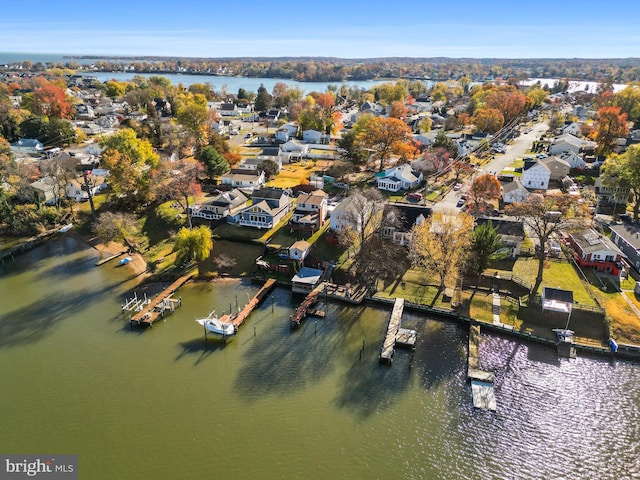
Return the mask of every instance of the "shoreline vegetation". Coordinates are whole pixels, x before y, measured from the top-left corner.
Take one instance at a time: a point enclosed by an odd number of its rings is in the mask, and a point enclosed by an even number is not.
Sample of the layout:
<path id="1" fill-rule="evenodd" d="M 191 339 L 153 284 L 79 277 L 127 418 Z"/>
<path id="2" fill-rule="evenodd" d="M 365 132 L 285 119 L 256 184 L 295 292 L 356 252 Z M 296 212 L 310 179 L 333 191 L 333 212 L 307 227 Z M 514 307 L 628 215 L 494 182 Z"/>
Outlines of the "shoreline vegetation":
<path id="1" fill-rule="evenodd" d="M 640 76 L 640 58 L 608 59 L 519 59 L 506 58 L 386 57 L 362 58 L 312 57 L 223 57 L 217 58 L 195 57 L 79 55 L 61 55 L 61 61 L 34 62 L 28 59 L 38 57 L 33 54 L 24 54 L 24 60 L 11 62 L 9 66 L 20 65 L 40 72 L 48 68 L 67 68 L 84 72 L 96 71 L 165 74 L 206 74 L 214 76 L 236 76 L 256 78 L 289 79 L 302 82 L 334 82 L 395 79 L 401 78 L 410 80 L 427 79 L 440 82 L 467 76 L 473 81 L 486 81 L 498 76 L 505 78 L 528 78 L 535 72 L 535 78 L 560 78 L 570 80 L 621 83 L 636 81 Z M 90 67 L 86 60 L 95 60 Z"/>

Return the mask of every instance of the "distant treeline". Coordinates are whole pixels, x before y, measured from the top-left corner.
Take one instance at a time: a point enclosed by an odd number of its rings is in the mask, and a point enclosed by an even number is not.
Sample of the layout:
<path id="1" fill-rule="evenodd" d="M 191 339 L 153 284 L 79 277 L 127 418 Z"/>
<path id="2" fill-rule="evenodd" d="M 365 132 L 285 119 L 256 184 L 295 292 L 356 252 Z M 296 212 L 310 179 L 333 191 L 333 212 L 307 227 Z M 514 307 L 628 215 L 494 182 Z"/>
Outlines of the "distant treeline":
<path id="1" fill-rule="evenodd" d="M 69 68 L 81 70 L 95 67 L 102 71 L 132 71 L 136 73 L 182 73 L 243 76 L 261 78 L 284 78 L 302 81 L 339 82 L 349 80 L 370 80 L 390 78 L 407 78 L 443 80 L 467 77 L 472 80 L 479 81 L 500 77 L 507 78 L 562 78 L 603 82 L 624 83 L 640 80 L 640 58 L 614 59 L 500 59 L 442 58 L 386 58 L 346 59 L 322 57 L 238 58 L 98 57 L 93 56 L 69 57 L 69 62 L 60 63 L 34 64 L 30 62 L 20 62 L 32 70 L 43 70 L 47 68 Z M 83 65 L 74 60 L 97 58 L 92 66 Z"/>

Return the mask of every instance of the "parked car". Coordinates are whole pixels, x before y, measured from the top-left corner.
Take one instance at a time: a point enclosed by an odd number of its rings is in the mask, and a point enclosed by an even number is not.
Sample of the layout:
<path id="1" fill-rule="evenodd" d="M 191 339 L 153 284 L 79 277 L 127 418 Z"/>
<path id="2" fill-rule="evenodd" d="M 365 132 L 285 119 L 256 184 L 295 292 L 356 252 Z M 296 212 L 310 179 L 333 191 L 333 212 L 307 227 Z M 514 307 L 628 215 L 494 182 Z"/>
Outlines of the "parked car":
<path id="1" fill-rule="evenodd" d="M 349 186 L 345 183 L 337 182 L 333 185 L 337 188 L 348 190 L 349 188 Z"/>
<path id="2" fill-rule="evenodd" d="M 462 184 L 461 183 L 457 183 L 453 188 L 454 191 L 458 191 L 462 188 Z"/>
<path id="3" fill-rule="evenodd" d="M 406 195 L 408 200 L 418 201 L 422 200 L 423 196 L 419 193 L 413 192 Z"/>
<path id="4" fill-rule="evenodd" d="M 464 205 L 465 201 L 465 199 L 461 198 L 457 201 L 456 207 L 462 207 Z"/>

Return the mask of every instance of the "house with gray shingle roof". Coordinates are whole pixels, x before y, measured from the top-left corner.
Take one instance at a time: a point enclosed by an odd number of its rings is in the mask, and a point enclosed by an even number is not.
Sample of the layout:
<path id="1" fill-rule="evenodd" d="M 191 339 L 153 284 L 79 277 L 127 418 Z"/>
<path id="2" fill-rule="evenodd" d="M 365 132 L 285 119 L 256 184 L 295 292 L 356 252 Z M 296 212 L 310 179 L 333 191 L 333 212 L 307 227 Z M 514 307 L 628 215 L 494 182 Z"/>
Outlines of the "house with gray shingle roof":
<path id="1" fill-rule="evenodd" d="M 410 164 L 404 164 L 386 170 L 377 174 L 376 175 L 377 185 L 378 189 L 396 192 L 400 190 L 408 190 L 413 189 L 419 186 L 423 178 L 423 173 L 414 171 L 413 170 Z"/>

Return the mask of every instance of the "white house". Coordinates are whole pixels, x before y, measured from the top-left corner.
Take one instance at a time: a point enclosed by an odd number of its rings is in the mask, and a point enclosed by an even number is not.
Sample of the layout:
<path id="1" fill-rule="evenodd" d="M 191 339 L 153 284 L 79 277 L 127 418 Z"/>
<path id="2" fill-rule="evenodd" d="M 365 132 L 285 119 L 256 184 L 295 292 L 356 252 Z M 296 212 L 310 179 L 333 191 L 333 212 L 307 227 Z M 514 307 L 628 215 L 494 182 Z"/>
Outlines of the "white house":
<path id="1" fill-rule="evenodd" d="M 236 188 L 247 189 L 254 189 L 259 188 L 266 183 L 264 172 L 241 170 L 231 170 L 231 171 L 223 175 L 221 181 L 222 185 L 230 185 Z"/>
<path id="2" fill-rule="evenodd" d="M 330 229 L 337 232 L 342 229 L 350 227 L 357 231 L 361 229 L 359 212 L 368 201 L 365 197 L 358 193 L 354 193 L 340 202 L 333 210 L 331 214 L 330 225 Z"/>
<path id="3" fill-rule="evenodd" d="M 309 151 L 309 144 L 303 144 L 296 140 L 290 140 L 280 146 L 280 149 L 284 152 L 297 154 L 301 156 L 306 155 Z"/>
<path id="4" fill-rule="evenodd" d="M 520 181 L 516 180 L 510 182 L 506 182 L 502 184 L 502 199 L 505 204 L 512 203 L 517 203 L 525 201 L 528 198 L 529 194 L 528 190 L 524 187 Z"/>
<path id="5" fill-rule="evenodd" d="M 260 157 L 244 158 L 237 166 L 238 169 L 256 171 L 258 171 L 258 167 L 261 163 L 267 159 Z M 268 159 L 274 162 L 277 166 L 277 170 L 279 173 L 282 167 L 282 162 L 280 157 L 270 157 Z"/>
<path id="6" fill-rule="evenodd" d="M 46 176 L 28 185 L 35 201 L 49 205 L 55 205 L 59 197 L 58 186 L 54 178 Z"/>
<path id="7" fill-rule="evenodd" d="M 65 193 L 68 199 L 73 199 L 78 202 L 89 200 L 89 194 L 84 184 L 84 181 L 79 179 L 74 179 L 69 181 L 65 187 Z M 92 175 L 92 181 L 89 186 L 92 196 L 96 195 L 99 192 L 106 188 L 105 177 L 103 176 Z"/>
<path id="8" fill-rule="evenodd" d="M 314 144 L 315 143 L 320 144 L 326 142 L 322 140 L 324 140 L 326 136 L 319 131 L 315 130 L 305 130 L 303 133 L 303 142 Z"/>
<path id="9" fill-rule="evenodd" d="M 569 164 L 570 168 L 580 169 L 585 168 L 587 164 L 583 158 L 579 155 L 571 151 L 568 152 L 563 154 L 559 157 L 565 161 Z"/>
<path id="10" fill-rule="evenodd" d="M 522 173 L 521 180 L 523 186 L 531 190 L 547 190 L 550 178 L 551 178 L 551 172 L 545 163 L 536 162 L 528 165 L 526 163 Z"/>
<path id="11" fill-rule="evenodd" d="M 576 122 L 572 122 L 571 124 L 567 125 L 565 125 L 562 129 L 563 134 L 570 134 L 577 137 L 581 134 L 581 128 L 580 124 Z"/>
<path id="12" fill-rule="evenodd" d="M 289 247 L 288 252 L 289 258 L 301 262 L 306 258 L 309 253 L 311 246 L 308 242 L 303 240 L 299 240 Z"/>
<path id="13" fill-rule="evenodd" d="M 241 210 L 247 206 L 248 199 L 239 189 L 234 189 L 230 191 L 221 193 L 209 200 L 191 207 L 191 213 L 193 217 L 204 218 L 210 220 L 217 220 L 229 216 L 233 217 Z"/>
<path id="14" fill-rule="evenodd" d="M 376 175 L 378 189 L 396 192 L 400 190 L 409 190 L 418 187 L 423 178 L 423 174 L 420 172 L 413 171 L 411 165 L 407 164 L 403 164 L 386 170 L 377 174 Z"/>
<path id="15" fill-rule="evenodd" d="M 36 139 L 30 139 L 20 138 L 18 142 L 10 144 L 10 148 L 14 153 L 29 154 L 37 154 L 41 153 L 44 149 L 44 145 L 40 141 Z"/>
<path id="16" fill-rule="evenodd" d="M 287 142 L 288 141 L 297 134 L 298 129 L 297 125 L 290 124 L 286 124 L 276 129 L 275 136 L 276 140 L 283 142 Z"/>
<path id="17" fill-rule="evenodd" d="M 583 141 L 575 136 L 571 134 L 565 134 L 556 138 L 550 146 L 549 151 L 550 155 L 560 155 L 567 152 L 571 151 L 575 153 L 575 154 L 579 154 L 581 149 L 583 145 Z"/>

